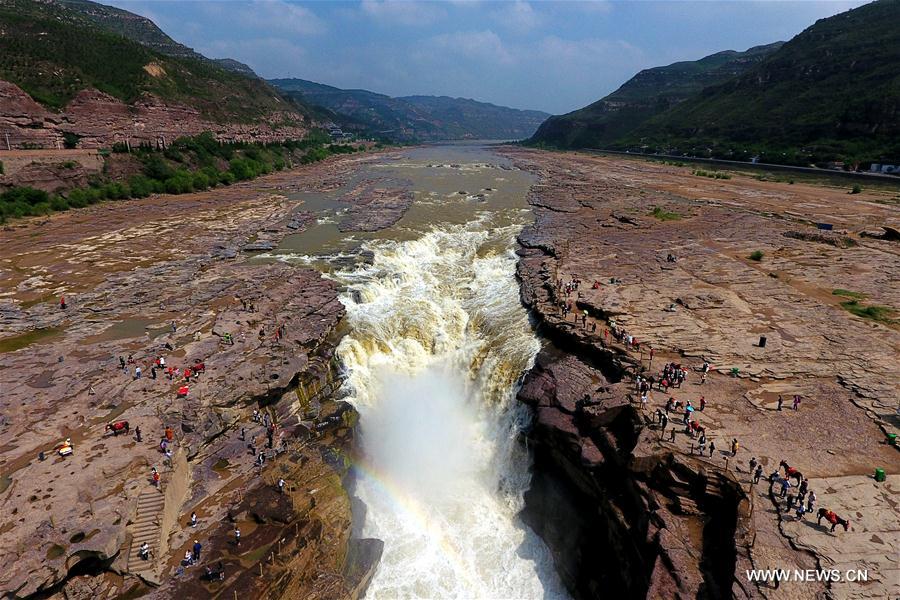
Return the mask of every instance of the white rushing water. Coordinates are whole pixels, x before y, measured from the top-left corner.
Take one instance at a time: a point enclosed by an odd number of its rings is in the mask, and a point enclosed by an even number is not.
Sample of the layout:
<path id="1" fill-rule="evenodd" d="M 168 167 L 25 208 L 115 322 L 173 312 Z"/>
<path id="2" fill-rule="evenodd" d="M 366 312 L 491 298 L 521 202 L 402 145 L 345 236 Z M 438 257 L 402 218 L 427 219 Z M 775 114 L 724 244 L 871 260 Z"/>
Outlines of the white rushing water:
<path id="1" fill-rule="evenodd" d="M 352 330 L 339 346 L 339 354 L 350 373 L 347 385 L 360 416 L 361 453 L 357 494 L 367 507 L 363 536 L 385 540 L 384 555 L 368 592 L 368 598 L 565 598 L 546 546 L 517 517 L 529 479 L 529 457 L 515 438 L 528 413 L 515 401 L 517 379 L 531 365 L 539 347 L 519 301 L 512 241 L 519 226 L 491 229 L 487 217 L 471 223 L 437 228 L 412 241 L 376 240 L 367 246 L 376 252 L 374 265 L 334 275 L 349 287 L 343 298 Z"/>

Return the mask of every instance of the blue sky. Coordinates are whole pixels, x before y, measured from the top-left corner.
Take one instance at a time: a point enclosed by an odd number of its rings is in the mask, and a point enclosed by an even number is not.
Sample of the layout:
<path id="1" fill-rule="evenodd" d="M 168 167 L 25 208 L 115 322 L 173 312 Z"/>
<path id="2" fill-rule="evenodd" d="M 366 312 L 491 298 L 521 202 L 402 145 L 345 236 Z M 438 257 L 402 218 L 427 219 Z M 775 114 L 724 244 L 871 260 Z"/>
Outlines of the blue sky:
<path id="1" fill-rule="evenodd" d="M 362 88 L 391 95 L 431 94 L 467 97 L 518 108 L 538 109 L 557 114 L 580 108 L 612 91 L 641 69 L 696 58 L 726 49 L 743 50 L 752 46 L 791 38 L 817 20 L 863 4 L 846 0 L 692 1 L 683 0 L 511 1 L 496 2 L 469 0 L 435 2 L 384 0 L 297 2 L 289 0 L 219 1 L 99 0 L 149 17 L 173 38 L 212 58 L 229 57 L 245 62 L 263 77 L 297 77 L 346 88 Z"/>

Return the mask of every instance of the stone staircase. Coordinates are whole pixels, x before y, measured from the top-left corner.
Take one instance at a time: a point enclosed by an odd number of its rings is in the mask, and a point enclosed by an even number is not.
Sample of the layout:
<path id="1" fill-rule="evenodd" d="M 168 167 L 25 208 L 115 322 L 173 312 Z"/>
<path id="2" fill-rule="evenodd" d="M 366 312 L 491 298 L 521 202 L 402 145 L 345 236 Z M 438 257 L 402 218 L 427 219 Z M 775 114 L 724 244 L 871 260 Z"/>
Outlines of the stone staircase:
<path id="1" fill-rule="evenodd" d="M 150 571 L 155 571 L 160 552 L 162 514 L 165 503 L 165 496 L 157 488 L 149 488 L 139 496 L 137 510 L 135 519 L 131 525 L 132 540 L 127 565 L 127 570 L 132 573 L 140 573 Z M 144 560 L 139 557 L 139 548 L 144 542 L 148 543 L 152 552 L 150 560 Z"/>

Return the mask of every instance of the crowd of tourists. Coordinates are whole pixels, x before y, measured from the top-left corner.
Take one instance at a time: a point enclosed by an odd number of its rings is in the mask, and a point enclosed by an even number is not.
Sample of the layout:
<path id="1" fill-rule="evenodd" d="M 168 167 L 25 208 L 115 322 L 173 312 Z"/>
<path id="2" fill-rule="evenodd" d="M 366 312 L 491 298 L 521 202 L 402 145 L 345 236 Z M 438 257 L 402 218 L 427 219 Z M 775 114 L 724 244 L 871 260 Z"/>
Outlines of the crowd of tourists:
<path id="1" fill-rule="evenodd" d="M 815 492 L 809 488 L 809 481 L 797 470 L 782 460 L 778 469 L 768 476 L 771 498 L 789 514 L 793 514 L 795 519 L 802 520 L 806 514 L 816 513 L 819 526 L 823 519 L 830 524 L 833 533 L 838 525 L 849 531 L 850 521 L 825 508 L 816 509 L 818 499 Z M 692 440 L 691 454 L 696 450 L 701 456 L 713 457 L 716 451 L 716 443 L 707 437 L 707 428 L 700 423 L 698 414 L 704 412 L 708 404 L 704 395 L 700 395 L 696 403 L 691 400 L 681 401 L 670 395 L 664 405 L 655 409 L 654 420 L 661 432 L 670 431 L 669 441 L 675 442 L 679 427 L 668 428 L 670 420 L 678 419 L 684 434 Z M 667 362 L 656 374 L 646 374 L 643 368 L 634 377 L 635 393 L 639 399 L 641 411 L 645 413 L 651 409 L 653 389 L 667 394 L 671 388 L 681 389 L 688 377 L 689 369 L 679 362 Z M 571 313 L 575 312 L 576 304 L 572 296 L 580 297 L 579 288 L 582 282 L 579 278 L 573 277 L 565 284 L 561 278 L 556 281 L 557 305 L 565 319 Z M 603 342 L 608 344 L 610 335 L 625 346 L 626 351 L 640 351 L 641 346 L 637 338 L 611 320 L 603 331 Z M 763 468 L 754 455 L 749 462 L 750 483 L 757 484 L 764 476 Z M 703 362 L 696 385 L 705 385 L 711 368 L 710 362 Z M 737 456 L 739 449 L 738 438 L 732 438 L 728 449 L 721 452 L 733 458 Z M 794 393 L 790 408 L 795 411 L 800 409 L 802 397 Z M 785 398 L 779 394 L 776 410 L 783 411 Z M 649 367 L 652 367 L 654 350 L 648 347 Z M 587 328 L 588 310 L 581 315 L 583 327 Z M 597 324 L 595 320 L 591 325 L 590 332 L 596 332 Z M 596 280 L 592 289 L 599 289 L 602 285 Z M 576 325 L 580 316 L 576 312 L 575 319 Z M 618 281 L 611 278 L 610 283 L 614 285 Z"/>

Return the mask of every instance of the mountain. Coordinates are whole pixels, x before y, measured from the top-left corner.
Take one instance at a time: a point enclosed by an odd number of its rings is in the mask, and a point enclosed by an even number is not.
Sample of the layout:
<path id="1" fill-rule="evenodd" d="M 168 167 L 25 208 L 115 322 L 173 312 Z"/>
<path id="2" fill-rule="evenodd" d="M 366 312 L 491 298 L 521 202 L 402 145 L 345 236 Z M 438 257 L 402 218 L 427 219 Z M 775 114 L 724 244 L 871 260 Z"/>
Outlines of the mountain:
<path id="1" fill-rule="evenodd" d="M 291 100 L 236 61 L 211 60 L 174 41 L 149 20 L 129 12 L 81 0 L 0 0 L 0 126 L 11 129 L 14 142 L 21 147 L 54 143 L 67 133 L 101 146 L 123 139 L 152 142 L 210 129 L 225 138 L 266 140 L 303 136 L 317 111 L 300 101 Z"/>
<path id="2" fill-rule="evenodd" d="M 284 110 L 286 103 L 278 92 L 260 80 L 238 73 L 235 67 L 227 69 L 173 40 L 146 18 L 121 10 L 81 0 L 0 0 L 0 26 L 4 30 L 0 40 L 0 78 L 15 83 L 39 102 L 51 108 L 60 108 L 82 88 L 93 87 L 128 103 L 146 92 L 195 106 L 210 117 L 238 117 L 241 110 L 245 119 L 251 119 L 267 111 Z"/>
<path id="3" fill-rule="evenodd" d="M 348 90 L 299 79 L 274 79 L 269 82 L 283 91 L 308 103 L 322 106 L 347 119 L 344 128 L 399 141 L 423 141 L 457 139 L 526 139 L 550 115 L 539 111 L 519 110 L 461 98 L 426 96 L 393 97 L 360 89 Z"/>
<path id="4" fill-rule="evenodd" d="M 601 101 L 576 112 L 549 119 L 530 141 L 562 147 L 604 147 L 745 160 L 758 155 L 764 162 L 807 165 L 839 160 L 850 163 L 900 159 L 900 0 L 882 0 L 818 21 L 785 44 L 760 47 L 741 54 L 739 66 L 727 61 L 723 65 L 706 70 L 697 90 L 696 68 L 677 68 L 682 73 L 674 78 L 660 77 L 658 83 L 642 87 L 637 84 L 656 70 L 646 70 Z M 714 55 L 692 64 L 698 65 L 721 55 Z M 661 90 L 677 90 L 673 97 Z M 637 102 L 628 94 L 635 91 Z"/>
<path id="5" fill-rule="evenodd" d="M 190 48 L 176 41 L 166 34 L 148 18 L 120 9 L 85 0 L 54 0 L 68 11 L 70 19 L 79 19 L 83 23 L 91 23 L 106 31 L 120 35 L 167 56 L 213 62 L 222 68 L 246 75 L 256 77 L 256 75 L 249 66 L 232 59 L 209 59 Z"/>
<path id="6" fill-rule="evenodd" d="M 718 85 L 708 87 L 695 97 L 648 121 L 618 142 L 620 146 L 645 145 L 696 153 L 706 149 L 713 155 L 742 158 L 754 153 L 766 160 L 804 164 L 840 160 L 850 163 L 900 158 L 900 0 L 880 0 L 815 23 L 744 74 Z"/>
<path id="7" fill-rule="evenodd" d="M 684 61 L 641 71 L 615 91 L 589 106 L 564 115 L 552 117 L 542 124 L 532 139 L 536 143 L 542 143 L 560 147 L 605 147 L 627 134 L 649 119 L 681 103 L 702 91 L 705 87 L 726 81 L 745 72 L 779 49 L 783 43 L 778 42 L 768 45 L 753 47 L 744 52 L 724 51 L 693 61 Z"/>

